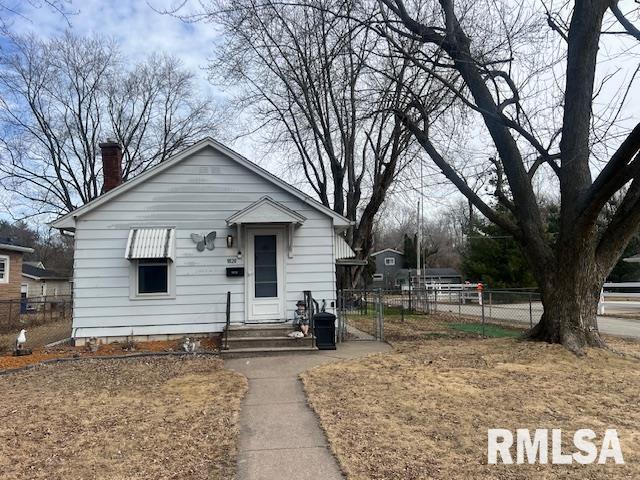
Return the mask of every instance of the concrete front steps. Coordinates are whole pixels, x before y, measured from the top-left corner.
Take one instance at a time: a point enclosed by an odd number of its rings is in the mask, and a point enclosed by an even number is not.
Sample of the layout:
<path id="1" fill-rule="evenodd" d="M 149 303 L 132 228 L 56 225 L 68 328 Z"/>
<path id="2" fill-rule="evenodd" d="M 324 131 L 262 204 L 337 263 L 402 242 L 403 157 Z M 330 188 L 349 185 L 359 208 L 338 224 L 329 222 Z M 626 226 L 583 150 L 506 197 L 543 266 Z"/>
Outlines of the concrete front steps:
<path id="1" fill-rule="evenodd" d="M 224 344 L 224 336 L 227 335 L 227 349 L 223 349 L 222 352 L 225 356 L 230 355 L 272 355 L 305 352 L 316 350 L 312 337 L 294 338 L 287 336 L 294 330 L 292 324 L 256 324 L 254 325 L 231 326 L 226 334 L 223 334 L 223 346 Z"/>

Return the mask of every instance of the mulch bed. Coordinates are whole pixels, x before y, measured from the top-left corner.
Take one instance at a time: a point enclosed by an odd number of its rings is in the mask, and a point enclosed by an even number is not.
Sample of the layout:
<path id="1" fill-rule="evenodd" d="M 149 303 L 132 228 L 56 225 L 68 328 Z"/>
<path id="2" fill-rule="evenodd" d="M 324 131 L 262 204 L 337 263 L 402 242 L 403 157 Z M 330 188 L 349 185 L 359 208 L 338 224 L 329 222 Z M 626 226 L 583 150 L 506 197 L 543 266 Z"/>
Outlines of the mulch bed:
<path id="1" fill-rule="evenodd" d="M 135 355 L 142 353 L 160 353 L 181 352 L 181 340 L 136 342 L 132 345 L 114 342 L 116 343 L 100 345 L 96 352 L 89 351 L 84 347 L 75 347 L 67 345 L 63 345 L 52 347 L 42 347 L 34 348 L 32 355 L 18 356 L 13 356 L 10 352 L 0 356 L 0 371 L 21 368 L 40 363 L 44 361 L 66 358 L 84 358 Z M 214 352 L 219 350 L 220 345 L 218 338 L 200 338 L 200 351 L 207 352 Z"/>

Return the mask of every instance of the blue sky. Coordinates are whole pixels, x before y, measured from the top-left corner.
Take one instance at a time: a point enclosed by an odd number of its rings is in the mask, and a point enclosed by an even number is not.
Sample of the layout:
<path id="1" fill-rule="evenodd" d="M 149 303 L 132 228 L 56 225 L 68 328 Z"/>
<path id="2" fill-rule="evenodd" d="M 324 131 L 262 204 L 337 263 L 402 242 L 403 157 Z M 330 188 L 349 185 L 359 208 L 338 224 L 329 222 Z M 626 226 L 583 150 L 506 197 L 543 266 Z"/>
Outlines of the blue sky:
<path id="1" fill-rule="evenodd" d="M 75 13 L 68 16 L 68 22 L 59 14 L 47 6 L 35 9 L 23 0 L 8 0 L 7 4 L 22 15 L 2 13 L 8 21 L 11 31 L 20 34 L 32 32 L 44 37 L 54 36 L 69 28 L 80 35 L 102 34 L 116 38 L 120 43 L 122 52 L 134 62 L 141 60 L 151 52 L 167 52 L 179 57 L 187 68 L 195 73 L 199 78 L 201 87 L 211 96 L 219 93 L 206 79 L 206 74 L 203 70 L 212 51 L 218 36 L 213 25 L 205 23 L 186 23 L 169 15 L 165 15 L 155 12 L 171 9 L 176 2 L 168 0 L 75 0 L 67 9 Z"/>
<path id="2" fill-rule="evenodd" d="M 58 13 L 45 5 L 35 9 L 31 2 L 24 0 L 4 0 L 0 3 L 19 13 L 7 16 L 7 10 L 0 10 L 0 14 L 13 32 L 20 34 L 33 33 L 45 38 L 58 35 L 68 28 L 77 34 L 88 36 L 95 34 L 111 36 L 118 40 L 122 53 L 134 63 L 153 52 L 166 52 L 180 58 L 186 68 L 195 73 L 201 93 L 214 97 L 221 98 L 222 92 L 208 82 L 205 68 L 221 37 L 211 23 L 186 23 L 174 17 L 158 13 L 158 11 L 172 10 L 181 0 L 74 0 L 67 8 L 75 13 L 68 16 L 68 21 Z M 230 145 L 251 159 L 301 188 L 308 190 L 298 176 L 251 139 L 245 138 Z M 616 39 L 609 39 L 603 47 L 600 54 L 603 61 L 602 76 L 621 67 L 620 60 L 615 53 L 627 46 Z M 633 88 L 627 100 L 632 109 L 623 116 L 630 123 L 637 119 L 635 112 L 640 101 L 640 92 Z M 447 205 L 451 199 L 451 189 L 447 188 L 437 191 L 429 190 L 430 203 Z M 620 84 L 616 81 L 607 85 L 598 101 L 607 105 Z M 438 192 L 447 198 L 439 198 Z M 199 0 L 191 0 L 197 5 Z M 3 39 L 0 35 L 0 48 Z M 633 56 L 631 62 L 635 65 Z"/>

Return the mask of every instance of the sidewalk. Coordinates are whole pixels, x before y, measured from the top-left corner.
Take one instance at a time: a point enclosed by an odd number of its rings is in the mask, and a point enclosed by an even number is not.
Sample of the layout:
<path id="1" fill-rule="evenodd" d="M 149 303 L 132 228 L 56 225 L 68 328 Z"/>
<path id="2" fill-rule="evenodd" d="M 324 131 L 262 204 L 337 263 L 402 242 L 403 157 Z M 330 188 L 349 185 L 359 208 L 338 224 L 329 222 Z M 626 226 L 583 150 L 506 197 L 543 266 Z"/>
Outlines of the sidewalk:
<path id="1" fill-rule="evenodd" d="M 248 377 L 249 389 L 243 402 L 240 419 L 240 433 L 237 480 L 305 480 L 309 479 L 338 480 L 343 478 L 337 463 L 330 451 L 326 439 L 315 414 L 308 405 L 298 374 L 318 365 L 390 350 L 390 346 L 382 342 L 355 341 L 342 343 L 336 351 L 318 351 L 303 355 L 230 359 L 224 362 L 227 367 Z"/>

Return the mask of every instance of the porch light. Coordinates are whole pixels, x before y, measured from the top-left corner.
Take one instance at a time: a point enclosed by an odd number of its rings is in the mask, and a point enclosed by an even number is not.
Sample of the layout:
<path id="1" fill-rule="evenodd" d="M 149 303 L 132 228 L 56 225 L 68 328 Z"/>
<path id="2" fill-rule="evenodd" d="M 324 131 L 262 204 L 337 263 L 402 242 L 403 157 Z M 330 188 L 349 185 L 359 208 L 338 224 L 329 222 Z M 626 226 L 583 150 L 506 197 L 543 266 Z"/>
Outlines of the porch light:
<path id="1" fill-rule="evenodd" d="M 233 236 L 231 235 L 227 235 L 226 240 L 227 249 L 228 248 L 232 248 L 233 246 Z"/>

